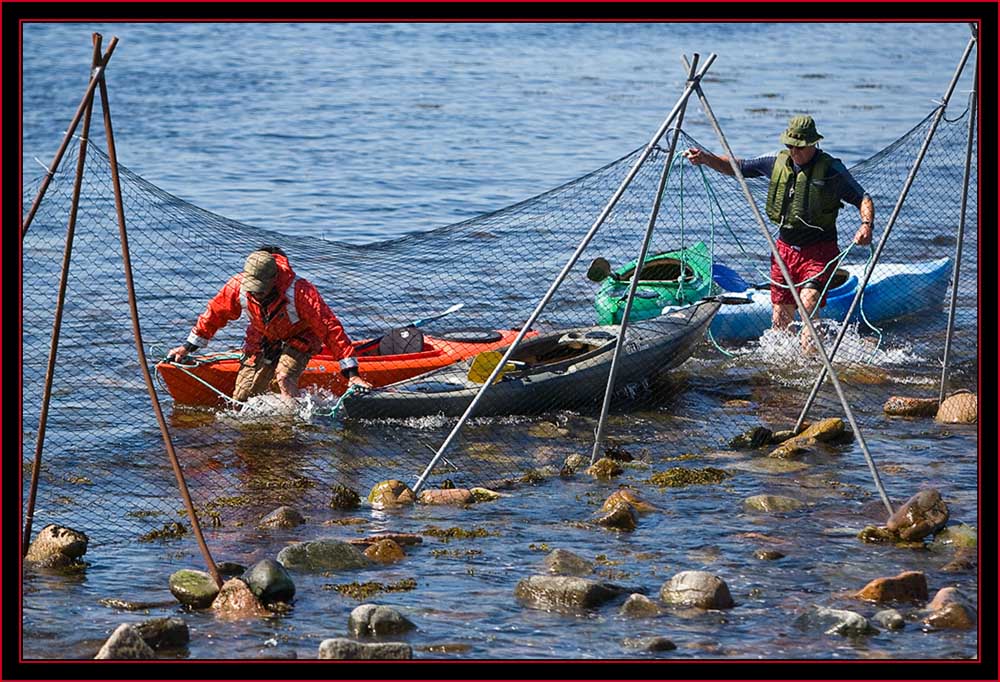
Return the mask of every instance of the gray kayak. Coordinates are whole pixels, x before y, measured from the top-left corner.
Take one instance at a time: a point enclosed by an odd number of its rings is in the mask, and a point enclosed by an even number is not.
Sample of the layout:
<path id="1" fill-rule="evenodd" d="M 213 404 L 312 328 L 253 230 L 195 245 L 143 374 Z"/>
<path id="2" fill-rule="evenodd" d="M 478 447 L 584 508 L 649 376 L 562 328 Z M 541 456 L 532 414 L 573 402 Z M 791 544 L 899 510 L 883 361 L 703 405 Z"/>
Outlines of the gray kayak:
<path id="1" fill-rule="evenodd" d="M 600 325 L 540 333 L 521 342 L 510 360 L 514 362 L 484 394 L 472 416 L 488 416 L 537 414 L 552 410 L 578 408 L 600 402 L 603 398 L 620 325 Z M 616 384 L 620 386 L 652 378 L 679 365 L 689 358 L 703 338 L 720 304 L 714 301 L 705 301 L 669 310 L 659 317 L 628 324 Z M 406 418 L 438 415 L 461 416 L 483 385 L 469 378 L 474 358 L 363 394 L 349 397 L 344 404 L 346 418 L 353 419 Z"/>

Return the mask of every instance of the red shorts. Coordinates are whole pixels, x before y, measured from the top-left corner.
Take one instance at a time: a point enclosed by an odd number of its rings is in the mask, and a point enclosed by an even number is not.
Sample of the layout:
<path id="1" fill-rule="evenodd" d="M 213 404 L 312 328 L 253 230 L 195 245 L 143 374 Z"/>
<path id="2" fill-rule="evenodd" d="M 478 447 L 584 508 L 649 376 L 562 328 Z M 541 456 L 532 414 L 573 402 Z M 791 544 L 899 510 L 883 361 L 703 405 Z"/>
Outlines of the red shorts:
<path id="1" fill-rule="evenodd" d="M 830 241 L 819 242 L 801 247 L 790 246 L 780 239 L 776 241 L 778 252 L 788 269 L 793 281 L 797 284 L 813 277 L 822 272 L 822 275 L 798 288 L 812 288 L 822 291 L 835 269 L 831 267 L 824 272 L 824 268 L 840 254 L 836 242 Z M 772 254 L 771 263 L 771 281 L 782 283 L 782 287 L 772 283 L 770 290 L 772 304 L 783 305 L 794 305 L 794 299 Z M 826 302 L 826 294 L 820 303 L 821 308 Z"/>

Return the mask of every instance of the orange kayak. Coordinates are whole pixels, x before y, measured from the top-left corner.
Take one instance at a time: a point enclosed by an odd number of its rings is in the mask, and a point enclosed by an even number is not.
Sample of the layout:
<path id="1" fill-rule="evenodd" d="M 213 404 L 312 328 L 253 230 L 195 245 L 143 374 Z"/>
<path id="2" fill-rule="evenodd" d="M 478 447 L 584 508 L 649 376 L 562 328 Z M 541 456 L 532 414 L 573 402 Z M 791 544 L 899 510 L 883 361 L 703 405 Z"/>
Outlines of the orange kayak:
<path id="1" fill-rule="evenodd" d="M 355 342 L 360 375 L 374 386 L 378 387 L 405 380 L 452 364 L 483 352 L 505 348 L 511 344 L 518 333 L 517 329 L 447 333 L 441 337 L 425 336 L 421 352 L 393 355 L 379 355 L 379 345 L 368 340 Z M 239 350 L 229 352 L 192 356 L 196 363 L 191 365 L 162 361 L 155 366 L 175 403 L 189 405 L 218 406 L 225 403 L 218 393 L 228 396 L 232 394 L 240 367 Z M 312 357 L 299 382 L 299 389 L 306 390 L 312 388 L 327 390 L 341 396 L 347 388 L 347 381 L 340 371 L 338 362 L 334 357 L 321 354 Z"/>

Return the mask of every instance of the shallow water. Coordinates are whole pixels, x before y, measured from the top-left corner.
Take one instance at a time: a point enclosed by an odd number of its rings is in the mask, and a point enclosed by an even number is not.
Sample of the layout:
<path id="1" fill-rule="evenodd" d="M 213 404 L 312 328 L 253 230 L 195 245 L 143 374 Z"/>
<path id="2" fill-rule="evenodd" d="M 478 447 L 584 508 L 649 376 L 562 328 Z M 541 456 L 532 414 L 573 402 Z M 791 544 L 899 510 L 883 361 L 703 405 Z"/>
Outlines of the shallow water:
<path id="1" fill-rule="evenodd" d="M 36 175 L 35 155 L 47 163 L 85 85 L 92 30 L 122 38 L 109 75 L 120 161 L 159 186 L 206 209 L 262 227 L 359 243 L 430 229 L 502 207 L 587 172 L 646 142 L 682 88 L 681 52 L 720 53 L 705 88 L 737 154 L 770 152 L 792 108 L 814 111 L 828 143 L 850 165 L 896 139 L 924 116 L 945 88 L 968 37 L 965 25 L 478 24 L 136 25 L 28 24 L 24 29 L 24 173 Z M 345 634 L 348 612 L 359 603 L 324 585 L 416 578 L 416 590 L 381 594 L 372 601 L 398 606 L 419 628 L 406 638 L 421 658 L 969 658 L 977 654 L 976 631 L 925 633 L 912 621 L 903 631 L 846 639 L 799 630 L 793 619 L 817 604 L 872 614 L 877 610 L 848 596 L 875 577 L 922 569 L 932 592 L 952 584 L 976 600 L 977 572 L 942 573 L 954 554 L 862 544 L 853 535 L 883 514 L 858 442 L 833 448 L 781 473 L 765 469 L 758 453 L 717 450 L 679 461 L 665 434 L 711 432 L 714 423 L 736 418 L 793 421 L 801 406 L 780 396 L 780 386 L 810 384 L 815 369 L 787 361 L 795 339 L 770 335 L 723 363 L 696 359 L 683 367 L 676 389 L 613 415 L 612 432 L 639 461 L 611 483 L 581 475 L 515 488 L 499 501 L 461 509 L 422 506 L 396 512 L 334 513 L 310 491 L 289 493 L 308 521 L 292 531 L 258 530 L 252 524 L 205 529 L 215 559 L 250 564 L 298 540 L 455 526 L 487 529 L 489 536 L 445 543 L 429 536 L 399 565 L 329 576 L 294 574 L 298 594 L 290 615 L 229 624 L 179 607 L 165 588 L 171 571 L 203 564 L 191 538 L 151 544 L 94 544 L 87 553 L 88 569 L 75 576 L 28 573 L 24 580 L 24 657 L 91 657 L 118 623 L 179 614 L 192 630 L 190 646 L 165 655 L 192 658 L 315 657 L 320 640 Z M 315 413 L 333 407 L 329 397 L 318 396 L 293 418 L 258 400 L 260 421 L 166 408 L 177 431 L 228 429 L 248 442 L 236 458 L 209 449 L 193 453 L 189 477 L 224 460 L 234 495 L 270 470 L 294 471 L 300 457 L 318 460 L 352 439 L 392 444 L 404 438 L 439 445 L 451 423 L 434 417 L 402 424 L 337 424 Z M 725 579 L 738 606 L 726 612 L 670 612 L 646 622 L 621 619 L 614 604 L 579 616 L 549 613 L 520 607 L 512 596 L 518 579 L 543 571 L 543 557 L 557 546 L 600 561 L 599 575 L 654 598 L 668 577 L 688 568 L 712 571 Z M 895 503 L 930 485 L 940 489 L 955 520 L 978 526 L 977 427 L 883 418 L 863 433 Z M 542 419 L 477 420 L 465 433 L 465 441 L 535 454 L 540 466 L 590 451 L 593 416 L 561 413 Z M 896 382 L 935 392 L 935 379 L 906 372 L 938 352 L 920 342 L 926 329 L 912 320 L 885 346 L 873 349 L 870 337 L 848 335 L 845 358 L 871 354 Z M 155 427 L 135 423 L 128 451 L 91 451 L 111 479 L 126 466 L 144 480 L 172 480 Z M 614 533 L 584 523 L 621 482 L 633 485 L 661 510 L 643 516 L 635 533 Z M 660 490 L 645 481 L 652 473 L 677 465 L 722 468 L 734 474 L 722 484 Z M 82 401 L 74 413 L 49 424 L 84 436 L 120 423 Z M 741 500 L 761 493 L 791 495 L 808 503 L 799 511 L 774 514 L 747 513 Z M 677 642 L 676 651 L 639 655 L 621 648 L 622 637 L 656 634 Z M 145 399 L 134 362 L 121 364 L 121 389 L 134 400 Z M 107 597 L 164 603 L 143 612 L 123 612 L 96 603 Z M 837 48 L 801 52 L 796 73 L 788 74 L 787 46 L 806 41 Z M 699 139 L 713 139 L 706 122 L 692 110 L 685 127 Z M 757 548 L 776 548 L 787 557 L 766 563 L 751 556 Z M 529 434 L 546 419 L 567 430 L 558 436 Z M 85 331 L 68 329 L 65 350 L 86 345 Z M 324 525 L 347 515 L 365 519 L 361 525 Z M 25 330 L 26 341 L 45 343 L 47 330 Z M 143 510 L 141 493 L 122 506 Z M 427 648 L 461 644 L 453 654 Z"/>

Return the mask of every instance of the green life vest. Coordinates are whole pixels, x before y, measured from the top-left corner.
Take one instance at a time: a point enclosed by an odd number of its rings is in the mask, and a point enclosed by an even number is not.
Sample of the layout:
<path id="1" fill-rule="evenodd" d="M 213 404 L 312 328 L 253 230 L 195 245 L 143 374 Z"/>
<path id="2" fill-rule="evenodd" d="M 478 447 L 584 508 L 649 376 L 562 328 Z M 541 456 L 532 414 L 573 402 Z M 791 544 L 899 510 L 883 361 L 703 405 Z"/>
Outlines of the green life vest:
<path id="1" fill-rule="evenodd" d="M 766 212 L 771 221 L 782 227 L 792 229 L 808 225 L 825 230 L 834 230 L 837 216 L 842 204 L 833 190 L 830 169 L 836 159 L 821 150 L 817 150 L 814 162 L 804 171 L 795 172 L 789 151 L 785 150 L 778 154 L 771 176 L 766 206 Z"/>

